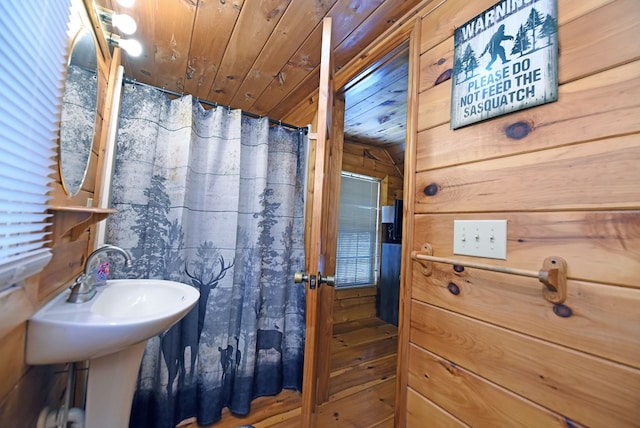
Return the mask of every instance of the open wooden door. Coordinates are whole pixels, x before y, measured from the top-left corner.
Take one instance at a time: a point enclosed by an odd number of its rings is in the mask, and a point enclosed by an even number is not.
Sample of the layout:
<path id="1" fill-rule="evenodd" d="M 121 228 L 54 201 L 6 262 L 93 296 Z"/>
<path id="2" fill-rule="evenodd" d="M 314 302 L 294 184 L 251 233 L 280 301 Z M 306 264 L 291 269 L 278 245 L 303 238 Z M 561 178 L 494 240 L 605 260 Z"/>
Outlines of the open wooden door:
<path id="1" fill-rule="evenodd" d="M 337 209 L 339 201 L 343 137 L 343 126 L 334 126 L 333 114 L 337 113 L 339 125 L 343 123 L 344 107 L 343 99 L 334 100 L 334 94 L 331 33 L 332 29 L 331 17 L 323 20 L 322 52 L 320 70 L 320 78 L 318 112 L 314 130 L 310 133 L 311 147 L 309 159 L 312 164 L 310 169 L 305 238 L 305 248 L 307 253 L 306 274 L 299 276 L 299 280 L 304 279 L 307 287 L 306 300 L 306 335 L 302 398 L 301 426 L 305 428 L 314 426 L 317 405 L 328 398 L 330 343 L 332 331 L 333 299 L 333 276 L 335 269 L 335 261 L 337 221 Z"/>

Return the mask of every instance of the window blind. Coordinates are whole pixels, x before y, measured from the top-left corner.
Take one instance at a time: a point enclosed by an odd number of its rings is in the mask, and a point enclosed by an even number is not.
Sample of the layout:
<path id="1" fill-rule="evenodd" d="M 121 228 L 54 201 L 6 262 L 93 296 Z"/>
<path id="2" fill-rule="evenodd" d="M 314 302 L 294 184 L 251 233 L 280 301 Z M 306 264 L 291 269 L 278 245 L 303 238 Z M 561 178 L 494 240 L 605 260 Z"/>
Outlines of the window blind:
<path id="1" fill-rule="evenodd" d="M 337 287 L 344 287 L 376 284 L 377 276 L 379 262 L 378 255 L 379 238 L 378 227 L 378 210 L 380 181 L 373 178 L 354 174 L 342 173 L 339 215 L 337 255 L 336 260 L 336 281 Z"/>
<path id="2" fill-rule="evenodd" d="M 69 0 L 3 1 L 0 7 L 0 92 L 4 101 L 0 104 L 0 290 L 12 285 L 40 271 L 51 259 L 51 250 L 46 247 L 48 194 L 54 162 L 68 38 L 66 31 L 70 10 Z"/>

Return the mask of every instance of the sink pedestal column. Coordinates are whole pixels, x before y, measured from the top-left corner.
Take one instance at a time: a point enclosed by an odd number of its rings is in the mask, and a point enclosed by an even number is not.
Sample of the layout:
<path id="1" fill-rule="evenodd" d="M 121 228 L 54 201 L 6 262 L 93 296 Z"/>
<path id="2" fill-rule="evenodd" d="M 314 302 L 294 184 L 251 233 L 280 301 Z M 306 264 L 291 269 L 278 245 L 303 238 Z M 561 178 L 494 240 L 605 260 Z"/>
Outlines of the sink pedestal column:
<path id="1" fill-rule="evenodd" d="M 145 348 L 146 340 L 118 352 L 90 360 L 86 401 L 85 426 L 89 428 L 127 428 L 129 424 L 130 413 L 140 365 Z"/>

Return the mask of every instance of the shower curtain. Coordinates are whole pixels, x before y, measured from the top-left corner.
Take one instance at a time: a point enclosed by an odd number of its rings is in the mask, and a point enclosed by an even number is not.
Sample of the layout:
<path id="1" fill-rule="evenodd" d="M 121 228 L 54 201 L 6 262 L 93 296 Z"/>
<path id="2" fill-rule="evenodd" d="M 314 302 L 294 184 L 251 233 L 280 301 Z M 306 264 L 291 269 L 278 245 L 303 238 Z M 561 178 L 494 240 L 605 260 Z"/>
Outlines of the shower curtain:
<path id="1" fill-rule="evenodd" d="M 115 262 L 111 267 L 111 278 L 155 278 L 184 282 L 200 290 L 200 301 L 183 320 L 163 334 L 148 341 L 140 370 L 131 416 L 131 427 L 174 427 L 179 422 L 195 416 L 200 424 L 207 425 L 218 420 L 224 407 L 239 415 L 248 414 L 252 398 L 276 394 L 284 388 L 300 390 L 302 382 L 305 318 L 305 288 L 293 283 L 293 272 L 304 270 L 303 237 L 304 178 L 306 137 L 300 131 L 270 126 L 267 118 L 248 118 L 239 111 L 220 107 L 206 110 L 189 95 L 171 101 L 158 89 L 127 83 L 123 91 L 111 204 L 117 211 L 107 222 L 107 242 L 131 250 L 135 265 L 129 269 Z"/>

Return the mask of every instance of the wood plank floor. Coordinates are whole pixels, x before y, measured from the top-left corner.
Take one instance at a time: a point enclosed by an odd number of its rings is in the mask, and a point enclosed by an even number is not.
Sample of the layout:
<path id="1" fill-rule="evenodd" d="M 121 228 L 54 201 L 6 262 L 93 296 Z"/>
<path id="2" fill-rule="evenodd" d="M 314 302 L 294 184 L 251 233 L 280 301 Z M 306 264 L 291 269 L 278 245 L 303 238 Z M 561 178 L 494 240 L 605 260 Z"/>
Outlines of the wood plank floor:
<path id="1" fill-rule="evenodd" d="M 330 400 L 319 407 L 316 427 L 367 428 L 392 428 L 395 396 L 395 381 L 397 338 L 397 328 L 377 318 L 367 318 L 358 320 L 335 324 L 332 342 L 332 366 L 330 386 Z M 224 410 L 222 420 L 211 426 L 215 428 L 235 428 L 243 426 L 252 426 L 256 428 L 300 428 L 300 411 L 301 393 L 286 390 L 274 397 L 262 397 L 252 401 L 252 412 L 247 417 L 237 417 Z M 189 424 L 186 428 L 198 428 L 198 424 Z"/>

